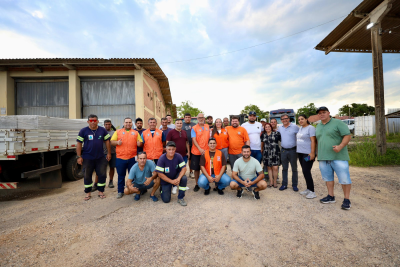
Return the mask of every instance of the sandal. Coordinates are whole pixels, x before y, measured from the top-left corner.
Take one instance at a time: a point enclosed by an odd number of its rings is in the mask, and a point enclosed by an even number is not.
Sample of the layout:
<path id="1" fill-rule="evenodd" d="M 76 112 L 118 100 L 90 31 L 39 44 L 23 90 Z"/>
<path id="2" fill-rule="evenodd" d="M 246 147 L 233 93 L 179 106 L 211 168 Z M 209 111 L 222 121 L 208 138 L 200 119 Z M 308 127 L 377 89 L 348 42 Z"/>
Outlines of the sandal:
<path id="1" fill-rule="evenodd" d="M 86 201 L 90 200 L 91 198 L 91 196 L 87 196 L 83 199 Z"/>
<path id="2" fill-rule="evenodd" d="M 103 193 L 102 195 L 98 195 L 98 197 L 102 199 L 106 198 L 106 197 Z"/>

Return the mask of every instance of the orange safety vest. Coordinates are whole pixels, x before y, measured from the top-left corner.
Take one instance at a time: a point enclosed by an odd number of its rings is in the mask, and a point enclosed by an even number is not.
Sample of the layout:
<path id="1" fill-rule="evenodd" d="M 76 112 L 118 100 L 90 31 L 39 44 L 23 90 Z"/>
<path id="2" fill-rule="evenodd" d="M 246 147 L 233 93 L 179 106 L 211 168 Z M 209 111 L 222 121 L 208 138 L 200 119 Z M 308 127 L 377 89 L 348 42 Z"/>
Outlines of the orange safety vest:
<path id="1" fill-rule="evenodd" d="M 118 129 L 117 132 L 117 136 L 118 140 L 122 140 L 122 145 L 117 145 L 116 148 L 116 157 L 125 160 L 130 159 L 136 156 L 137 154 L 137 141 L 138 135 L 139 133 L 135 130 L 131 129 L 130 131 L 126 131 L 125 129 Z"/>
<path id="2" fill-rule="evenodd" d="M 143 137 L 144 144 L 143 151 L 146 152 L 148 160 L 159 159 L 159 158 L 163 153 L 163 152 L 162 131 L 158 129 L 155 129 L 154 135 L 153 137 L 149 128 L 142 133 Z"/>
<path id="3" fill-rule="evenodd" d="M 222 130 L 221 128 L 221 133 L 219 133 L 219 136 L 216 132 L 213 137 L 216 139 L 216 145 L 217 143 L 216 149 L 220 150 L 221 149 L 229 147 L 229 143 L 228 134 L 227 130 L 224 127 Z"/>
<path id="4" fill-rule="evenodd" d="M 211 163 L 210 151 L 208 150 L 207 150 L 204 155 L 205 157 L 205 168 L 210 176 L 211 176 L 211 172 L 212 166 L 213 166 L 215 175 L 219 175 L 222 167 L 222 153 L 220 150 L 216 150 L 214 156 L 213 161 L 213 165 Z"/>
<path id="5" fill-rule="evenodd" d="M 207 150 L 208 148 L 208 141 L 210 137 L 210 130 L 208 125 L 206 124 L 204 124 L 204 131 L 202 128 L 199 124 L 196 125 L 191 128 L 195 131 L 196 135 L 196 140 L 198 144 L 203 150 Z M 191 151 L 192 154 L 197 155 L 201 155 L 201 154 L 196 145 L 193 143 Z"/>

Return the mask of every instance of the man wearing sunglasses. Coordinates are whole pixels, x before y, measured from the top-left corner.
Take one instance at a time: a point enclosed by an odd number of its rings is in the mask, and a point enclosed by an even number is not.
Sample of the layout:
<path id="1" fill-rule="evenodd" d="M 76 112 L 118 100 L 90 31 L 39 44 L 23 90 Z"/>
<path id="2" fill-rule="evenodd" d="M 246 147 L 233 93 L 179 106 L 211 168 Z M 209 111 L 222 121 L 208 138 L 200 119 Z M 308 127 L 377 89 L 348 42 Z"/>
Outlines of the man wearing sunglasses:
<path id="1" fill-rule="evenodd" d="M 196 184 L 194 189 L 194 193 L 195 192 L 199 191 L 200 187 L 198 185 L 198 181 L 200 173 L 200 163 L 201 155 L 203 155 L 208 148 L 208 141 L 210 137 L 210 132 L 209 125 L 205 123 L 205 117 L 203 113 L 199 113 L 197 117 L 199 123 L 193 127 L 191 131 L 191 136 L 193 144 L 191 152 L 192 153 L 191 158 L 191 169 L 193 169 L 195 174 L 195 178 Z"/>
<path id="2" fill-rule="evenodd" d="M 137 151 L 137 147 L 141 147 L 143 142 L 141 137 L 138 132 L 132 129 L 133 124 L 131 118 L 128 117 L 124 119 L 124 128 L 117 130 L 113 135 L 111 139 L 111 144 L 116 147 L 116 165 L 118 176 L 118 190 L 117 199 L 123 198 L 124 192 L 126 170 L 129 173 L 132 167 L 136 162 Z"/>
<path id="3" fill-rule="evenodd" d="M 189 152 L 189 143 L 187 138 L 186 131 L 182 130 L 182 120 L 178 118 L 175 122 L 175 129 L 171 129 L 166 138 L 166 142 L 173 141 L 176 145 L 176 153 L 179 153 L 183 158 L 186 164 L 187 164 Z M 177 192 L 177 186 L 174 186 L 172 190 L 172 194 L 176 194 Z"/>
<path id="4" fill-rule="evenodd" d="M 104 192 L 104 188 L 106 184 L 106 174 L 107 164 L 111 157 L 110 136 L 104 127 L 98 127 L 98 116 L 92 114 L 88 116 L 88 122 L 89 126 L 82 129 L 80 131 L 77 138 L 77 146 L 76 150 L 77 156 L 77 163 L 80 164 L 85 171 L 84 178 L 85 194 L 86 192 L 85 202 L 91 198 L 91 193 L 93 185 L 92 175 L 94 170 L 98 176 L 97 190 L 99 191 L 98 195 L 101 199 L 105 198 Z M 103 143 L 106 143 L 107 155 L 104 155 L 103 147 Z M 82 143 L 84 144 L 82 149 Z"/>
<path id="5" fill-rule="evenodd" d="M 156 166 L 153 161 L 147 159 L 146 152 L 139 152 L 138 155 L 138 161 L 132 168 L 129 175 L 124 192 L 125 195 L 133 194 L 136 193 L 134 200 L 139 201 L 141 195 L 149 189 L 153 188 L 150 197 L 155 203 L 159 200 L 155 195 L 156 190 L 160 187 L 160 180 L 155 170 Z"/>
<path id="6" fill-rule="evenodd" d="M 328 191 L 327 197 L 321 199 L 320 202 L 324 204 L 335 203 L 334 188 L 334 174 L 335 172 L 344 192 L 344 199 L 341 207 L 345 210 L 349 210 L 351 206 L 349 198 L 352 183 L 350 178 L 349 167 L 349 157 L 347 145 L 351 139 L 351 134 L 347 125 L 341 121 L 330 117 L 330 113 L 327 107 L 321 107 L 317 109 L 317 113 L 321 121 L 316 128 L 316 135 L 318 147 L 318 159 L 321 175 L 326 184 Z"/>
<path id="7" fill-rule="evenodd" d="M 282 186 L 278 189 L 282 191 L 287 189 L 288 183 L 288 174 L 289 162 L 292 169 L 292 187 L 294 191 L 298 192 L 298 182 L 297 159 L 296 147 L 297 139 L 296 135 L 299 131 L 299 127 L 295 124 L 290 122 L 290 117 L 286 114 L 281 115 L 281 120 L 284 126 L 279 127 L 277 131 L 281 133 L 281 144 L 282 148 L 281 152 L 282 170 Z"/>

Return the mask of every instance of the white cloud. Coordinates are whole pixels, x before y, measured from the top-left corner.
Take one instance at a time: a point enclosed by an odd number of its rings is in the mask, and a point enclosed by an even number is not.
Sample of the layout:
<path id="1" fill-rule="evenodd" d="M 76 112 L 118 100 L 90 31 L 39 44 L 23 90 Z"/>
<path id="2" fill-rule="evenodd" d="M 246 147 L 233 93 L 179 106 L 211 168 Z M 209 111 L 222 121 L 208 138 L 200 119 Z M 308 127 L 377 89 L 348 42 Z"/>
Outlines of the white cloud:
<path id="1" fill-rule="evenodd" d="M 114 0 L 114 2 L 113 0 L 114 4 L 119 5 L 124 2 L 122 1 L 124 0 Z"/>
<path id="2" fill-rule="evenodd" d="M 0 30 L 0 38 L 3 42 L 0 42 L 0 58 L 46 58 L 57 57 L 51 53 L 40 47 L 38 43 L 32 38 L 22 35 L 10 31 Z"/>
<path id="3" fill-rule="evenodd" d="M 43 19 L 44 17 L 43 13 L 41 11 L 35 10 L 37 11 L 33 11 L 31 14 L 32 16 L 40 19 Z"/>

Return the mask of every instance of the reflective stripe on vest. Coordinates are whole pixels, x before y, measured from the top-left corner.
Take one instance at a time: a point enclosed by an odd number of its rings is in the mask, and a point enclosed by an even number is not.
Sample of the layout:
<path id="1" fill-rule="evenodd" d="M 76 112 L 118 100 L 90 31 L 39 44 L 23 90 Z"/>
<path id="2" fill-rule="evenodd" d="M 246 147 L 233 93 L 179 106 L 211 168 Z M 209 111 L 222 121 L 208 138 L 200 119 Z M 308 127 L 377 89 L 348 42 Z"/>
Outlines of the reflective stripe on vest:
<path id="1" fill-rule="evenodd" d="M 208 125 L 206 124 L 204 125 L 204 129 L 203 131 L 202 127 L 198 124 L 192 127 L 196 134 L 196 140 L 198 144 L 203 150 L 207 150 L 208 148 L 208 141 L 210 137 L 210 130 Z M 201 155 L 201 154 L 196 145 L 193 142 L 191 153 L 195 155 Z"/>
<path id="2" fill-rule="evenodd" d="M 222 153 L 220 150 L 216 150 L 214 156 L 213 161 L 214 173 L 215 175 L 219 175 L 222 167 Z M 211 168 L 212 166 L 211 161 L 210 152 L 208 149 L 205 153 L 205 168 L 210 176 L 211 176 Z"/>
<path id="3" fill-rule="evenodd" d="M 117 136 L 118 140 L 122 140 L 122 145 L 117 145 L 116 148 L 116 156 L 117 158 L 126 160 L 135 157 L 137 154 L 137 146 L 138 132 L 132 129 L 129 132 L 124 129 L 121 129 L 117 130 Z"/>
<path id="4" fill-rule="evenodd" d="M 154 135 L 153 137 L 149 128 L 142 133 L 144 141 L 144 144 L 143 151 L 146 152 L 148 161 L 149 160 L 158 159 L 163 153 L 162 130 L 156 129 L 155 128 Z"/>
<path id="5" fill-rule="evenodd" d="M 217 134 L 216 132 L 213 137 L 216 139 L 216 143 L 217 143 L 216 149 L 221 150 L 221 149 L 229 147 L 229 143 L 228 134 L 227 130 L 224 128 L 225 129 L 221 129 L 221 133 Z"/>

